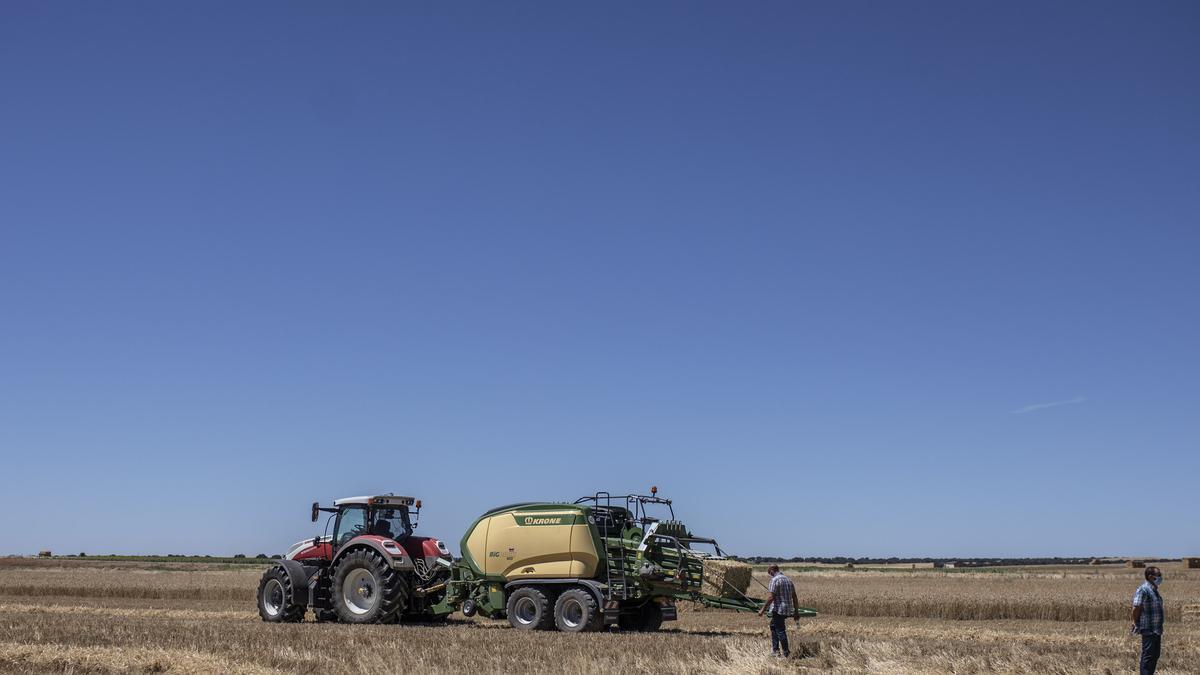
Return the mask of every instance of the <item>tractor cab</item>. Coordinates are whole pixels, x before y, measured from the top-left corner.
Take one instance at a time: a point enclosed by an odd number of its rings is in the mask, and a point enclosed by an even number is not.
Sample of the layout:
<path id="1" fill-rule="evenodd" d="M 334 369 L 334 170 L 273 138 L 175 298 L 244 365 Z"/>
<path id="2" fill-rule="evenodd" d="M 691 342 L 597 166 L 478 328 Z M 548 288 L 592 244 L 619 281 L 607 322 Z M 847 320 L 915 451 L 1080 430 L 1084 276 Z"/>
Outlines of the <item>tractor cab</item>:
<path id="1" fill-rule="evenodd" d="M 410 497 L 386 495 L 353 497 L 335 500 L 333 509 L 324 509 L 314 504 L 317 511 L 329 511 L 337 514 L 332 538 L 335 548 L 339 548 L 357 536 L 367 535 L 403 543 L 412 533 L 415 527 L 414 518 L 419 514 L 420 502 Z M 414 507 L 414 512 L 410 513 L 410 507 Z"/>
<path id="2" fill-rule="evenodd" d="M 321 513 L 331 514 L 325 525 L 323 535 L 295 543 L 286 557 L 290 559 L 316 561 L 334 561 L 345 550 L 353 545 L 365 545 L 380 549 L 384 555 L 403 559 L 406 552 L 412 557 L 423 559 L 430 555 L 441 556 L 444 545 L 432 539 L 426 545 L 426 538 L 413 536 L 421 508 L 421 500 L 406 496 L 387 494 L 350 497 L 335 500 L 332 507 L 321 506 L 319 502 L 314 502 L 310 510 L 313 523 L 319 520 Z"/>

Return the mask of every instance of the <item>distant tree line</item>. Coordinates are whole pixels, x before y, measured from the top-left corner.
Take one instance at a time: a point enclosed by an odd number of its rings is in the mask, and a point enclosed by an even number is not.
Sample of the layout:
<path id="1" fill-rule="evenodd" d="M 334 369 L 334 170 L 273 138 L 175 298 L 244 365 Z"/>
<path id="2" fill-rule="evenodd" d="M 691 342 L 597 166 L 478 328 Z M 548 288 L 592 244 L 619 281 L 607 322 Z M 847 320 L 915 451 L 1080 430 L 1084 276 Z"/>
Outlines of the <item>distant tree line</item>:
<path id="1" fill-rule="evenodd" d="M 171 554 L 123 555 L 101 555 L 96 557 L 113 559 L 117 558 L 140 559 L 180 559 L 184 561 L 195 561 L 209 559 L 216 561 L 227 560 L 250 560 L 246 554 L 239 553 L 228 557 L 222 556 L 182 554 Z M 268 555 L 264 553 L 259 553 L 252 558 L 256 560 L 276 560 L 284 558 L 279 554 Z M 84 551 L 77 554 L 69 554 L 63 557 L 72 558 L 77 557 L 82 558 L 89 557 Z"/>

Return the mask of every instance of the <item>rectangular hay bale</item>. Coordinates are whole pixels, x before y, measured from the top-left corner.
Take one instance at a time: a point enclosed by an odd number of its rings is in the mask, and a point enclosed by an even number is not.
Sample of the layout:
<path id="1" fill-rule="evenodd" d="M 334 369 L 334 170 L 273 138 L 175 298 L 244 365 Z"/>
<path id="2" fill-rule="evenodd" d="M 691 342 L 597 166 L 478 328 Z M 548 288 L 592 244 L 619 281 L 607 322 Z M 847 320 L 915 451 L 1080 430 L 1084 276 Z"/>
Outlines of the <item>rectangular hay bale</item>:
<path id="1" fill-rule="evenodd" d="M 1200 557 L 1187 557 L 1183 559 L 1183 565 L 1185 569 L 1200 569 Z"/>
<path id="2" fill-rule="evenodd" d="M 701 590 L 704 594 L 727 597 L 739 597 L 747 592 L 752 578 L 753 569 L 749 564 L 730 560 L 706 559 L 703 563 L 704 569 Z"/>

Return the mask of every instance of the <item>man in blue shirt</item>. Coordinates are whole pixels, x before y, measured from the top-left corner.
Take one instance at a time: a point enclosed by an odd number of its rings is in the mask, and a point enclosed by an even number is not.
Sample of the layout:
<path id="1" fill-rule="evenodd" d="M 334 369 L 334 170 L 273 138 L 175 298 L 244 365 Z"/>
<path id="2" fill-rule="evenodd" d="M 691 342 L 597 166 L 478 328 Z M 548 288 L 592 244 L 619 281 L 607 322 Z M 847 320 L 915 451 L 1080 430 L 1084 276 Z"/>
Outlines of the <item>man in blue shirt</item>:
<path id="1" fill-rule="evenodd" d="M 1154 675 L 1160 654 L 1164 614 L 1163 603 L 1158 587 L 1162 582 L 1162 574 L 1158 567 L 1146 567 L 1145 574 L 1146 581 L 1135 591 L 1131 615 L 1132 623 L 1131 632 L 1142 635 L 1142 649 L 1140 659 L 1140 675 Z"/>

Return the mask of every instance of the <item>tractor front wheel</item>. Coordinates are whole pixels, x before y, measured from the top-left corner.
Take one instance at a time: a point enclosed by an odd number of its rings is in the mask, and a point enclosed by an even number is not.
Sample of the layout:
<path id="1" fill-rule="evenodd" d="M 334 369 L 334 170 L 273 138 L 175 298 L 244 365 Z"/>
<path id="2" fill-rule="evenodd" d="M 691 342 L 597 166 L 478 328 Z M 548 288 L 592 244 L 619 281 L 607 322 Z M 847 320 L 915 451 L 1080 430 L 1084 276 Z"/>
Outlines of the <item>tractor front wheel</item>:
<path id="1" fill-rule="evenodd" d="M 276 566 L 265 571 L 260 580 L 257 595 L 257 601 L 260 617 L 266 622 L 289 623 L 302 621 L 307 607 L 295 601 L 294 589 L 287 571 L 282 566 Z"/>
<path id="2" fill-rule="evenodd" d="M 407 581 L 403 576 L 392 569 L 380 554 L 372 550 L 363 549 L 350 552 L 338 562 L 333 578 L 332 591 L 334 606 L 340 621 L 347 623 L 384 623 L 395 619 L 407 604 L 409 588 Z"/>

